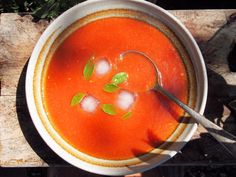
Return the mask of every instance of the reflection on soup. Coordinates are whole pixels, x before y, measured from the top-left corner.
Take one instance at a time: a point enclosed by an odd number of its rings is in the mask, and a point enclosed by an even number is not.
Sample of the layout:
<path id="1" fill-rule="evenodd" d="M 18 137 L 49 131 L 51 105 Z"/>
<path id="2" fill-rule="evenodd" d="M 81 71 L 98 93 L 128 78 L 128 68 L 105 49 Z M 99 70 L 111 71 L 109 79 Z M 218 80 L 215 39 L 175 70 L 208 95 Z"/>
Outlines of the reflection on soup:
<path id="1" fill-rule="evenodd" d="M 177 50 L 170 40 L 158 29 L 144 22 L 129 18 L 123 17 L 111 17 L 94 21 L 76 30 L 67 37 L 58 47 L 55 51 L 48 66 L 45 77 L 44 88 L 44 95 L 45 107 L 53 126 L 57 131 L 67 142 L 80 151 L 97 158 L 108 159 L 126 159 L 146 153 L 150 151 L 164 141 L 174 132 L 183 113 L 183 111 L 170 101 L 156 92 L 151 91 L 156 81 L 156 74 L 154 68 L 144 57 L 134 54 L 127 55 L 123 58 L 118 57 L 121 53 L 127 50 L 135 50 L 140 51 L 151 57 L 157 64 L 162 76 L 163 86 L 181 100 L 186 103 L 188 99 L 188 82 L 186 70 L 181 58 Z"/>

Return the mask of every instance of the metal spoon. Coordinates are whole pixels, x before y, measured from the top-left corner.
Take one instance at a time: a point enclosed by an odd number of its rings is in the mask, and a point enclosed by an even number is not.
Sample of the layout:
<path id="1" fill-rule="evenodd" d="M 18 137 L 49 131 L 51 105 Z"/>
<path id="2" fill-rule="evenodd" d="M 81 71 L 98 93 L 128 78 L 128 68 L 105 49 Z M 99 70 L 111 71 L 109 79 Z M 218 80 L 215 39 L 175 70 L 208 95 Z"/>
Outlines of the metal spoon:
<path id="1" fill-rule="evenodd" d="M 191 108 L 182 102 L 177 98 L 166 90 L 163 87 L 162 81 L 161 74 L 155 62 L 147 55 L 145 53 L 134 50 L 127 50 L 120 54 L 120 58 L 123 59 L 127 54 L 131 54 L 131 53 L 140 55 L 147 59 L 154 67 L 156 71 L 158 78 L 157 76 L 157 81 L 153 89 L 155 91 L 159 92 L 174 102 L 184 110 L 193 118 L 199 123 L 226 149 L 232 156 L 236 158 L 236 137 L 210 121 L 202 115 L 195 111 Z"/>

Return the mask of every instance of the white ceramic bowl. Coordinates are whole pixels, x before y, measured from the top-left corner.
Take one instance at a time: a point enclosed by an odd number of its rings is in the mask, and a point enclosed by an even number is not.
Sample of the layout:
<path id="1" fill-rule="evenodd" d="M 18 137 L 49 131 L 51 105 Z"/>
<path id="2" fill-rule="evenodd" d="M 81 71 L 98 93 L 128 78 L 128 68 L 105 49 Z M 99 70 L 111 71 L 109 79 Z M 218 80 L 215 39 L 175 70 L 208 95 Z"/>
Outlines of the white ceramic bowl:
<path id="1" fill-rule="evenodd" d="M 26 95 L 29 111 L 35 126 L 41 136 L 51 149 L 66 161 L 75 166 L 90 172 L 107 175 L 123 175 L 145 171 L 163 163 L 172 157 L 189 141 L 198 125 L 191 120 L 187 123 L 181 123 L 171 137 L 167 141 L 172 142 L 173 143 L 164 144 L 153 150 L 151 154 L 146 154 L 139 158 L 134 158 L 126 160 L 105 160 L 92 157 L 80 152 L 64 141 L 54 129 L 48 120 L 47 115 L 43 107 L 42 98 L 42 77 L 46 60 L 46 56 L 55 39 L 70 25 L 76 21 L 91 14 L 95 14 L 101 11 L 110 11 L 99 15 L 96 15 L 91 19 L 94 20 L 111 16 L 127 16 L 127 14 L 121 12 L 117 14 L 112 10 L 123 9 L 130 11 L 128 15 L 142 20 L 155 25 L 155 21 L 161 22 L 171 29 L 180 41 L 188 53 L 190 60 L 188 61 L 190 66 L 188 70 L 195 78 L 190 79 L 192 84 L 190 90 L 194 96 L 190 99 L 195 106 L 195 109 L 202 113 L 203 113 L 205 106 L 207 94 L 207 78 L 205 66 L 201 53 L 195 41 L 189 32 L 179 20 L 163 9 L 155 5 L 145 1 L 139 0 L 90 0 L 75 6 L 64 13 L 51 23 L 42 35 L 36 45 L 34 49 L 28 65 L 26 79 Z M 85 23 L 89 23 L 88 19 Z"/>

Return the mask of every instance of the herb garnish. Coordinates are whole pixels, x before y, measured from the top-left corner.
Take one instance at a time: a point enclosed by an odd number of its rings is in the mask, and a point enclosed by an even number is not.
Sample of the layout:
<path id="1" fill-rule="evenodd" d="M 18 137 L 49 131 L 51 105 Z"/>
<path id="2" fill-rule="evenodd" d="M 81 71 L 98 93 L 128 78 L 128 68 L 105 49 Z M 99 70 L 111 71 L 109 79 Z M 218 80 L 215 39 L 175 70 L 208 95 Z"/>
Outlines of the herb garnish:
<path id="1" fill-rule="evenodd" d="M 93 61 L 95 57 L 94 56 L 90 57 L 90 58 L 86 64 L 83 71 L 83 75 L 86 80 L 89 80 L 91 78 L 94 68 L 94 61 Z"/>
<path id="2" fill-rule="evenodd" d="M 125 113 L 122 117 L 123 119 L 127 119 L 131 117 L 132 113 L 130 110 L 129 112 Z"/>
<path id="3" fill-rule="evenodd" d="M 124 82 L 124 80 L 125 82 L 128 77 L 128 74 L 124 72 L 121 72 L 119 73 L 114 76 L 113 77 L 111 83 L 115 84 L 119 84 Z"/>
<path id="4" fill-rule="evenodd" d="M 108 83 L 110 84 L 106 84 L 103 88 L 104 91 L 111 93 L 119 89 L 120 88 L 116 85 L 112 83 Z"/>
<path id="5" fill-rule="evenodd" d="M 78 93 L 74 95 L 72 99 L 70 104 L 71 106 L 75 106 L 75 105 L 80 103 L 85 96 L 87 94 L 82 93 Z"/>
<path id="6" fill-rule="evenodd" d="M 118 84 L 122 83 L 127 80 L 128 76 L 128 74 L 124 72 L 119 72 L 121 73 L 118 73 L 114 76 L 113 77 L 110 83 L 109 83 L 105 85 L 104 84 L 103 90 L 110 93 L 114 92 L 119 89 L 120 89 L 118 85 Z"/>
<path id="7" fill-rule="evenodd" d="M 102 104 L 101 107 L 104 112 L 110 115 L 116 115 L 116 111 L 114 106 L 111 104 Z"/>

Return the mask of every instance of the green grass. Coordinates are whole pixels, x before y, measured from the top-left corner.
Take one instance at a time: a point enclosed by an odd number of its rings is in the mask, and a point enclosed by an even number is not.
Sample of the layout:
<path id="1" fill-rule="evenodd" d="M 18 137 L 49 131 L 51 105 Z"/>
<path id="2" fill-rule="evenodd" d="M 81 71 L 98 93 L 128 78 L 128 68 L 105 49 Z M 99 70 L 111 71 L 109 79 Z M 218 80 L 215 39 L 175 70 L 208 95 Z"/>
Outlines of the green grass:
<path id="1" fill-rule="evenodd" d="M 79 3 L 85 1 L 83 0 L 0 0 L 0 13 L 15 12 L 15 13 L 22 12 L 29 12 L 36 19 L 48 19 L 48 20 L 56 18 L 59 15 L 71 7 Z"/>
<path id="2" fill-rule="evenodd" d="M 23 13 L 27 12 L 29 13 L 37 20 L 41 19 L 45 19 L 50 20 L 55 18 L 68 9 L 73 6 L 81 2 L 86 1 L 84 0 L 0 0 L 0 13 L 7 13 L 11 12 L 18 13 Z"/>

